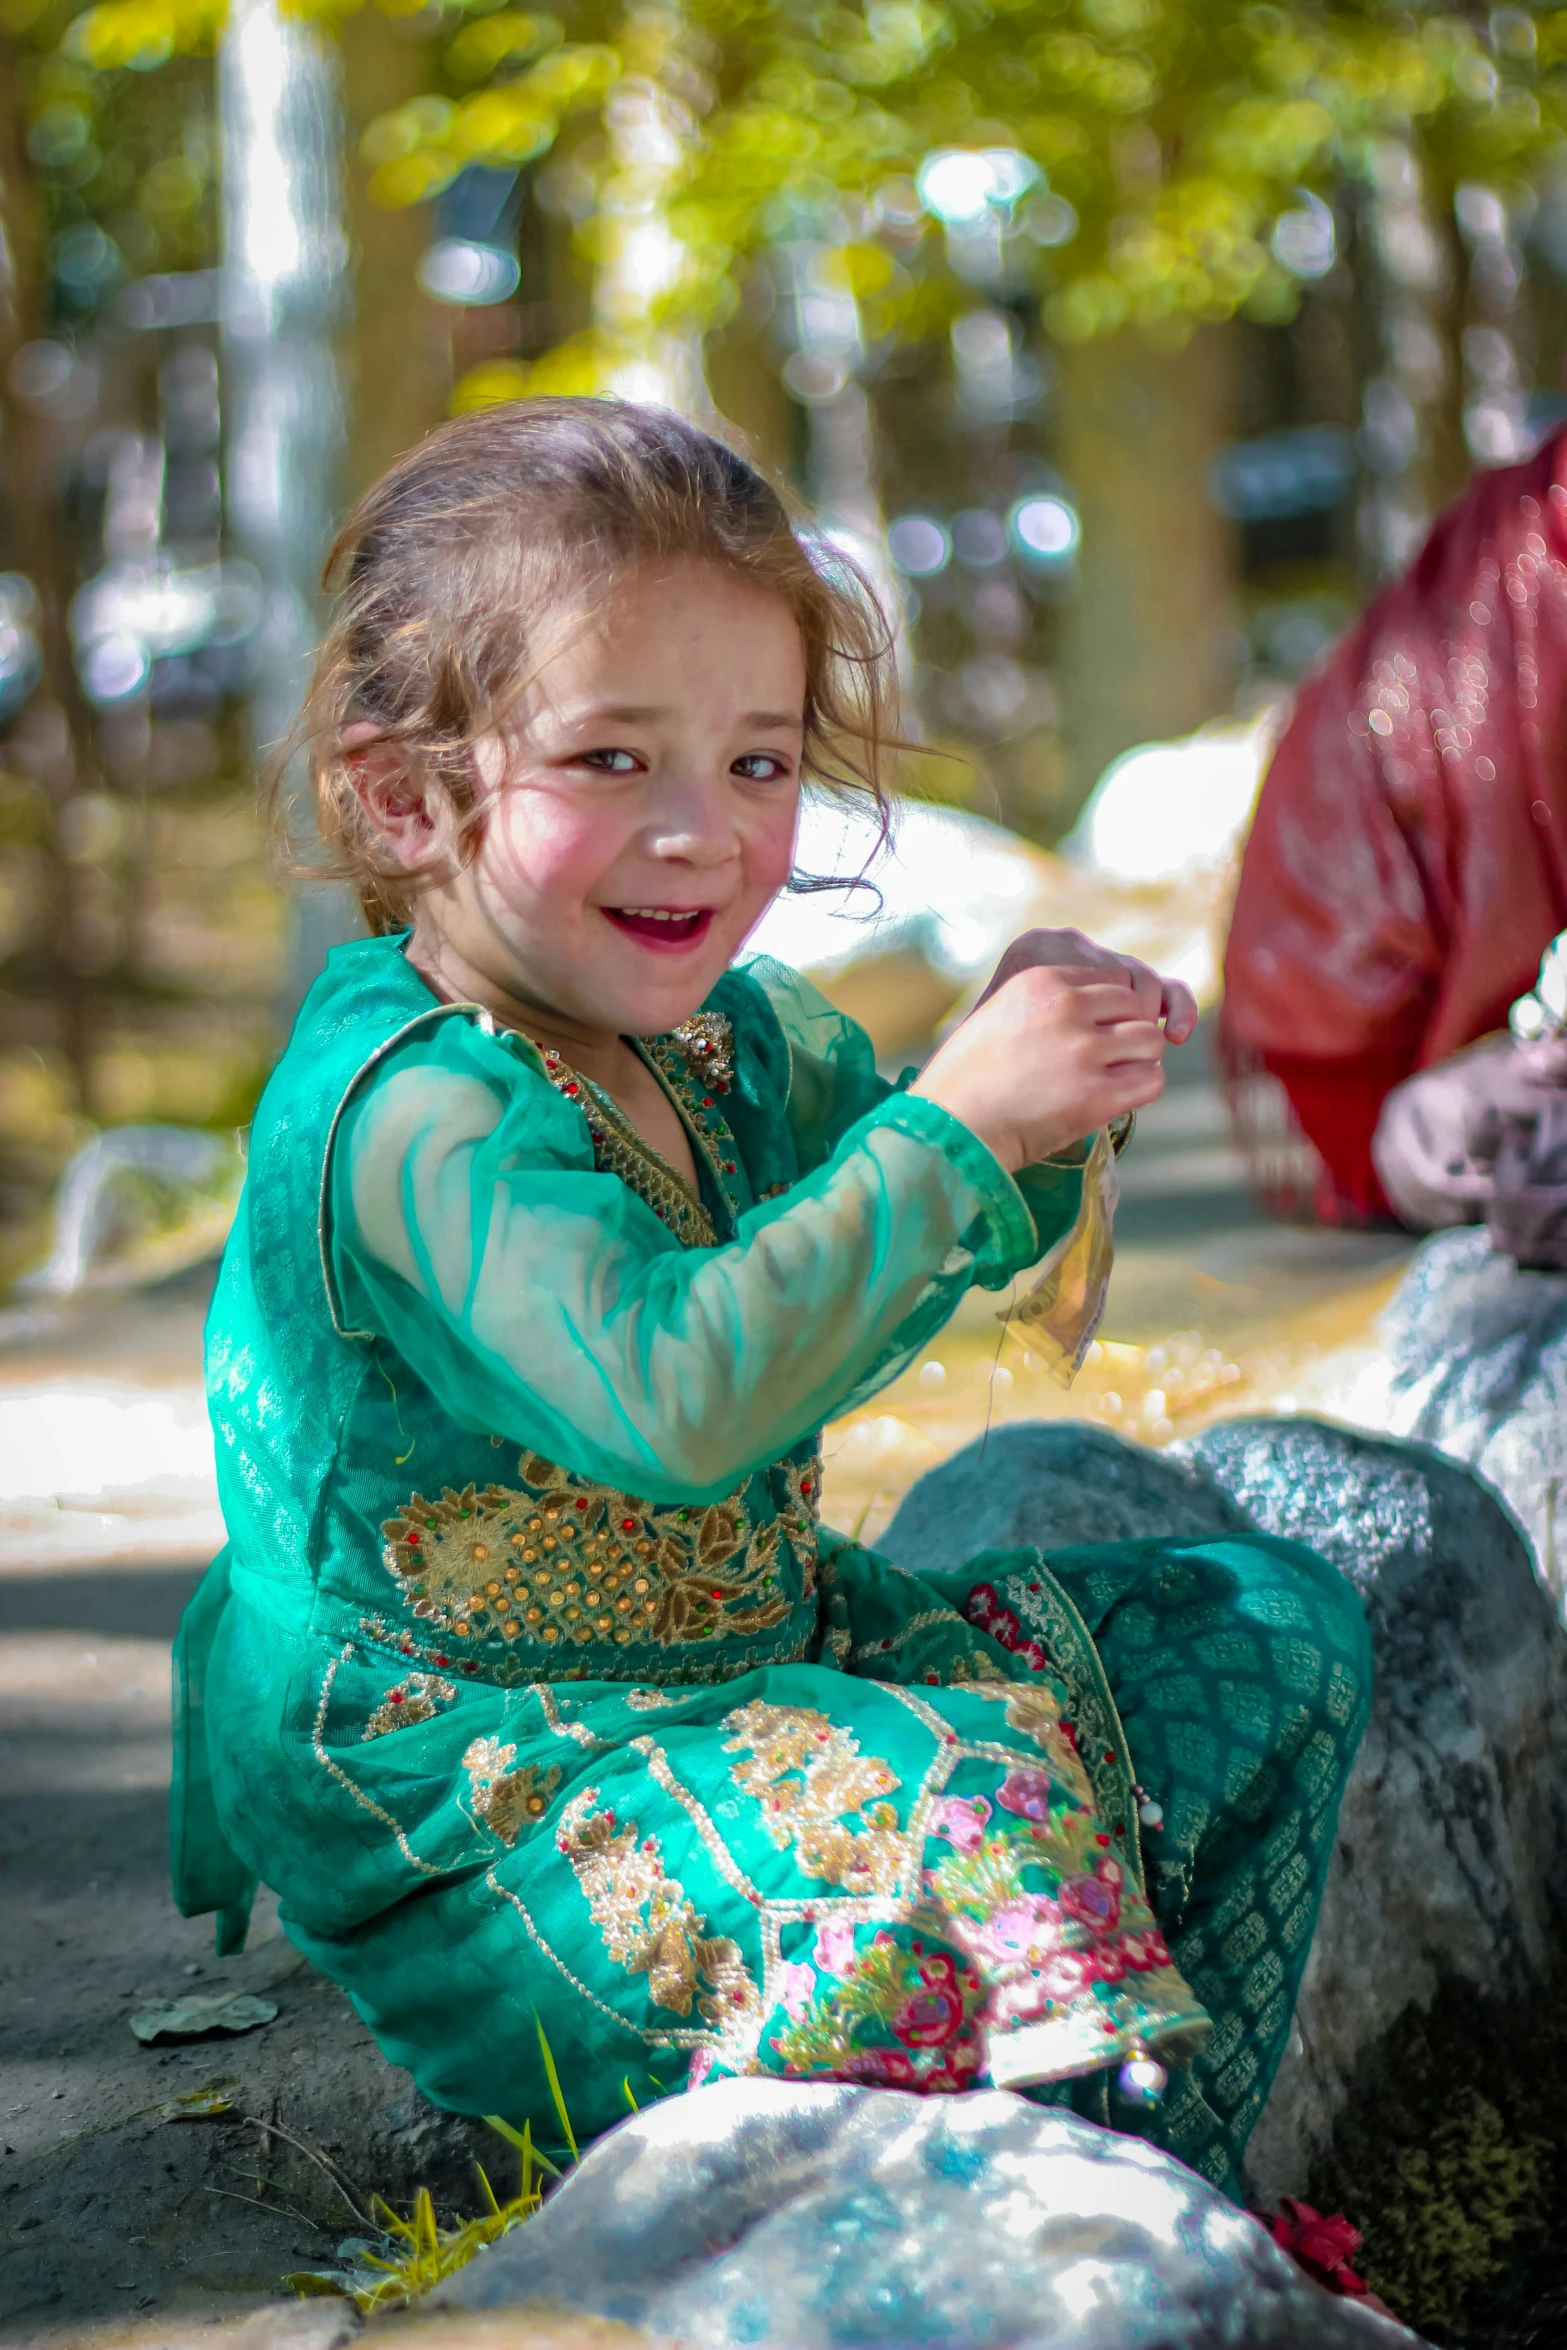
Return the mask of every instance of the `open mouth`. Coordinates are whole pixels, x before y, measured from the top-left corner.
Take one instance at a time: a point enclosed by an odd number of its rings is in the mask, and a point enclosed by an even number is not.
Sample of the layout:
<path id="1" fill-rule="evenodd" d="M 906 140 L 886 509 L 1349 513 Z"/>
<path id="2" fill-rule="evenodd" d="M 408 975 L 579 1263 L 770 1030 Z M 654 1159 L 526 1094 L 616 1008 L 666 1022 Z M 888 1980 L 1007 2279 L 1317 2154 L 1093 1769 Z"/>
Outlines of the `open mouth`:
<path id="1" fill-rule="evenodd" d="M 644 943 L 660 948 L 690 947 L 704 938 L 713 920 L 713 909 L 621 908 L 606 907 L 601 910 L 618 929 Z"/>

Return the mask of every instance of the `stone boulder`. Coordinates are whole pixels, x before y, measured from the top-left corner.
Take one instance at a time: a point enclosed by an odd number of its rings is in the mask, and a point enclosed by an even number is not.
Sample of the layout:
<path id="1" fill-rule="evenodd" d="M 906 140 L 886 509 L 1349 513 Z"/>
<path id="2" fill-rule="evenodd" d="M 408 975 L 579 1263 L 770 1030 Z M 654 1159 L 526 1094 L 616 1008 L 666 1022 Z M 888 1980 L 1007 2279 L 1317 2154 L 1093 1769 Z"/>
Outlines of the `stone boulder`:
<path id="1" fill-rule="evenodd" d="M 1562 1557 L 1557 1527 L 1559 1497 L 1567 1477 L 1567 1273 L 1525 1270 L 1493 1248 L 1486 1230 L 1469 1228 L 1436 1235 L 1419 1249 L 1382 1321 L 1389 1371 L 1376 1419 L 1390 1433 L 1421 1439 L 1475 1468 L 1495 1485 L 1520 1521 L 1534 1546 L 1539 1569 L 1561 1612 L 1567 1613 L 1567 1557 Z"/>
<path id="2" fill-rule="evenodd" d="M 1526 2003 L 1553 1974 L 1567 1868 L 1567 1643 L 1516 1525 L 1484 1483 L 1438 1452 L 1303 1420 L 1231 1422 L 1159 1455 L 1084 1425 L 1030 1425 L 999 1430 L 922 1478 L 891 1523 L 881 1547 L 904 1568 L 955 1566 L 981 1547 L 1027 1542 L 1045 1550 L 1087 1540 L 1256 1529 L 1309 1543 L 1352 1578 L 1367 1602 L 1377 1669 L 1373 1714 L 1346 1792 L 1317 1935 L 1302 1989 L 1290 2048 L 1248 2154 L 1254 2196 L 1302 2193 L 1348 2103 L 1368 2088 L 1395 2027 L 1455 1987 L 1485 1999 Z"/>
<path id="3" fill-rule="evenodd" d="M 439 2291 L 436 2302 L 468 2309 L 541 2304 L 619 2321 L 695 2350 L 768 2343 L 803 2350 L 917 2341 L 962 2350 L 1258 2350 L 1371 2350 L 1412 2340 L 1401 2326 L 1318 2288 L 1260 2227 L 1184 2166 L 1147 2144 L 998 2090 L 947 2100 L 885 2089 L 756 2079 L 722 2081 L 648 2110 L 601 2139 L 537 2216 Z"/>

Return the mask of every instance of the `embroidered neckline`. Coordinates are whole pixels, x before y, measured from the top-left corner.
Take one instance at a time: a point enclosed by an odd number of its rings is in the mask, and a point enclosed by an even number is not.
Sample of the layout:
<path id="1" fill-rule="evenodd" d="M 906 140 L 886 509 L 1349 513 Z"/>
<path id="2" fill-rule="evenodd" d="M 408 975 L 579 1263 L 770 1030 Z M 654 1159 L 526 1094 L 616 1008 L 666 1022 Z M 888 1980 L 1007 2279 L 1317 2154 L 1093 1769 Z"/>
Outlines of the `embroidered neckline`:
<path id="1" fill-rule="evenodd" d="M 742 1212 L 737 1147 L 716 1098 L 733 1083 L 733 1040 L 730 1022 L 721 1014 L 702 1011 L 665 1036 L 627 1040 L 658 1081 L 704 1161 L 732 1217 Z M 607 1090 L 572 1067 L 557 1051 L 530 1038 L 553 1087 L 583 1111 L 600 1168 L 623 1179 L 687 1247 L 715 1247 L 721 1242 L 714 1220 L 697 1192 L 639 1131 Z"/>

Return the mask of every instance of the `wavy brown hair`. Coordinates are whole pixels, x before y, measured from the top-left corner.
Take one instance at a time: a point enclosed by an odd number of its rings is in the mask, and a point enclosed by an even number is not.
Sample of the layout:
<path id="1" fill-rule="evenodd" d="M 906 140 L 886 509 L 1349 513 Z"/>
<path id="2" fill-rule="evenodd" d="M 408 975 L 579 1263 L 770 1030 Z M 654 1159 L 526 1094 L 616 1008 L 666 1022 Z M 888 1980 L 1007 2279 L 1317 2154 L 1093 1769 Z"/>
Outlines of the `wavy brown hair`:
<path id="1" fill-rule="evenodd" d="M 736 450 L 667 411 L 601 398 L 540 398 L 489 408 L 443 425 L 399 460 L 353 509 L 328 556 L 323 583 L 339 597 L 300 719 L 271 777 L 272 805 L 285 841 L 283 771 L 301 746 L 308 757 L 320 854 L 288 853 L 296 875 L 351 883 L 373 932 L 408 922 L 418 896 L 476 853 L 488 805 L 474 755 L 476 742 L 500 725 L 553 646 L 552 630 L 641 566 L 693 558 L 714 563 L 784 598 L 799 625 L 806 658 L 804 775 L 832 789 L 870 795 L 885 827 L 884 753 L 899 744 L 892 635 L 867 577 L 826 541 L 810 543 L 779 490 Z M 454 853 L 446 863 L 413 874 L 393 862 L 353 787 L 344 731 L 366 721 L 406 752 L 411 774 L 445 797 L 454 819 Z"/>

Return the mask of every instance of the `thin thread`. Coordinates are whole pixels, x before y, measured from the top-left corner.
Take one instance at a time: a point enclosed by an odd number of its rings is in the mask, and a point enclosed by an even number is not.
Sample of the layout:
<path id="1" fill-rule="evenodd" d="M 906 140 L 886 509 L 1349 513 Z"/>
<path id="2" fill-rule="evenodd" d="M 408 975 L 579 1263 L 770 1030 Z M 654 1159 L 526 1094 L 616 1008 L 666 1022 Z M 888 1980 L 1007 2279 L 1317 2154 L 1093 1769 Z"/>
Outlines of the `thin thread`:
<path id="1" fill-rule="evenodd" d="M 1002 1318 L 992 1370 L 987 1386 L 987 1407 L 979 1458 L 982 1465 L 985 1458 L 992 1421 L 995 1380 L 1000 1366 L 1000 1355 L 1006 1336 L 1011 1314 L 1016 1306 L 1017 1277 L 1014 1273 L 1011 1283 L 1011 1295 L 1007 1316 Z"/>
<path id="2" fill-rule="evenodd" d="M 372 1345 L 372 1354 L 377 1369 L 387 1386 L 392 1399 L 399 1437 L 407 1442 L 407 1450 L 395 1456 L 395 1465 L 401 1467 L 407 1463 L 416 1447 L 417 1439 L 409 1439 L 401 1420 L 399 1399 L 396 1387 L 381 1361 L 378 1347 Z"/>

